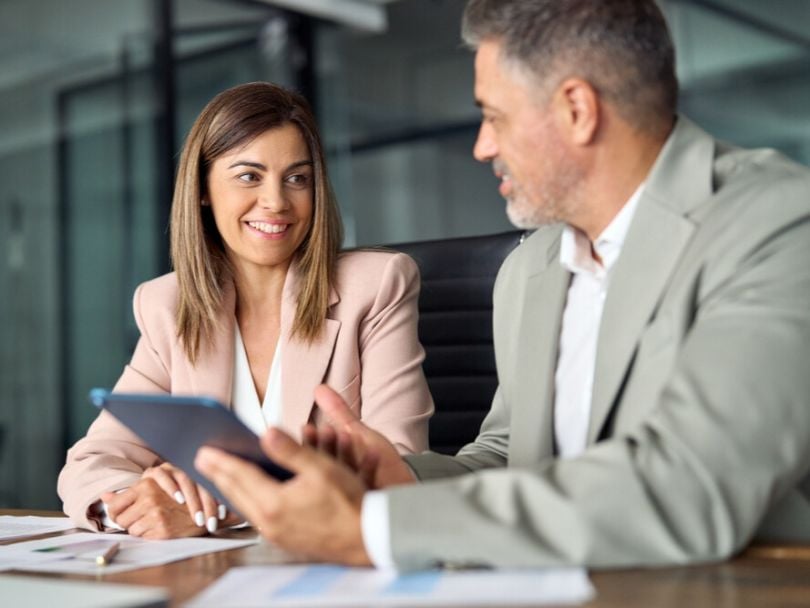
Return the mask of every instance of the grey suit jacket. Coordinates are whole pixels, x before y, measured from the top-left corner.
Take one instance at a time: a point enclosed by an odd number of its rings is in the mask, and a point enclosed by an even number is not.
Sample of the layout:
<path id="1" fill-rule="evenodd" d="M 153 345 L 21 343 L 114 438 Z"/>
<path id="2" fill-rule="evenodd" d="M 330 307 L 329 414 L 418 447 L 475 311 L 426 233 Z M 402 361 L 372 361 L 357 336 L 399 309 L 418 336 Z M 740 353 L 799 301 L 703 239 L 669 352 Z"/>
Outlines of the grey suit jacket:
<path id="1" fill-rule="evenodd" d="M 725 558 L 745 546 L 758 530 L 774 538 L 810 538 L 810 504 L 800 488 L 810 466 L 810 171 L 769 150 L 745 151 L 721 145 L 682 116 L 650 173 L 609 286 L 600 330 L 587 449 L 579 458 L 555 459 L 552 419 L 554 376 L 561 319 L 570 277 L 558 262 L 561 226 L 540 228 L 504 262 L 494 291 L 494 335 L 499 387 L 478 438 L 453 457 L 428 453 L 407 459 L 423 483 L 388 491 L 392 551 L 399 567 L 422 567 L 438 562 L 484 563 L 499 566 L 579 564 L 594 567 L 687 563 Z"/>

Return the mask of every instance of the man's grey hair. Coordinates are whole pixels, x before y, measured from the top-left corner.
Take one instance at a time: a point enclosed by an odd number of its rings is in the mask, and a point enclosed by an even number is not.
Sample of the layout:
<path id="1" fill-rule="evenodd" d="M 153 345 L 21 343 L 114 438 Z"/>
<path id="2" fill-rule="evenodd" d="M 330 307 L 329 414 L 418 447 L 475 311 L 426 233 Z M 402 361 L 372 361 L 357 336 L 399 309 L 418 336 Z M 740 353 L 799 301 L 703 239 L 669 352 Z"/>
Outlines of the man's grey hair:
<path id="1" fill-rule="evenodd" d="M 664 17 L 654 0 L 470 0 L 465 9 L 462 26 L 462 38 L 474 50 L 484 41 L 497 41 L 501 46 L 502 58 L 527 72 L 544 92 L 549 93 L 566 78 L 579 77 L 589 82 L 605 100 L 613 104 L 622 117 L 639 130 L 657 133 L 670 124 L 676 109 L 678 92 L 674 48 Z"/>

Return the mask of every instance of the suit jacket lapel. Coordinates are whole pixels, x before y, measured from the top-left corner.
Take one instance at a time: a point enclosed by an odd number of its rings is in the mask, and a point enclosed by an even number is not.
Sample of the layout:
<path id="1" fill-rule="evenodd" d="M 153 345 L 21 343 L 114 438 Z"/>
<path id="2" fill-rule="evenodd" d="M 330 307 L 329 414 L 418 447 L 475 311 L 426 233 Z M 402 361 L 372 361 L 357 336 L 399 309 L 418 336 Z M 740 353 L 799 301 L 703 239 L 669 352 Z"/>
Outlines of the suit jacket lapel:
<path id="1" fill-rule="evenodd" d="M 554 451 L 553 425 L 554 377 L 557 360 L 560 329 L 563 311 L 571 275 L 559 263 L 559 235 L 548 251 L 545 267 L 528 278 L 517 327 L 521 328 L 517 340 L 515 398 L 511 429 L 510 448 L 510 466 L 530 465 L 546 457 L 552 456 Z"/>
<path id="2" fill-rule="evenodd" d="M 228 281 L 223 289 L 223 303 L 221 317 L 212 337 L 210 344 L 203 343 L 196 363 L 189 376 L 193 394 L 213 397 L 226 406 L 231 407 L 232 388 L 235 340 L 235 311 L 236 293 L 232 282 Z"/>
<path id="3" fill-rule="evenodd" d="M 299 278 L 297 272 L 297 263 L 290 266 L 285 284 L 282 299 L 281 329 L 282 383 L 282 427 L 297 438 L 301 428 L 309 419 L 313 405 L 313 392 L 316 386 L 322 382 L 327 372 L 341 324 L 338 320 L 327 318 L 322 333 L 311 343 L 290 336 L 297 307 L 297 285 Z M 339 300 L 337 291 L 330 289 L 329 306 L 335 305 Z"/>
<path id="4" fill-rule="evenodd" d="M 693 223 L 654 205 L 646 204 L 641 200 L 612 277 L 601 321 L 598 341 L 588 442 L 595 441 L 610 411 L 633 357 L 640 335 L 650 319 L 676 265 L 693 232 Z"/>
<path id="5" fill-rule="evenodd" d="M 695 224 L 688 216 L 695 207 L 708 199 L 712 191 L 712 163 L 714 152 L 714 141 L 681 116 L 673 133 L 658 158 L 648 178 L 619 259 L 614 267 L 601 321 L 594 379 L 591 416 L 588 435 L 588 443 L 596 441 L 619 395 L 622 384 L 631 365 L 640 336 L 652 317 L 678 263 L 694 232 Z"/>

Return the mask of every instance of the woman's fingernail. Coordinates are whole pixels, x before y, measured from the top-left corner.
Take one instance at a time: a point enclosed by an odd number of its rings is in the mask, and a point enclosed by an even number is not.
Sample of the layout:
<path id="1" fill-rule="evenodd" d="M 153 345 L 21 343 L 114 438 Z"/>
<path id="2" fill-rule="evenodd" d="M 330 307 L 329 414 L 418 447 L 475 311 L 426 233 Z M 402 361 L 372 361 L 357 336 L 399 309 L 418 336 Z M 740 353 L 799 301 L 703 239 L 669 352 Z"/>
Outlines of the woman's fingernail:
<path id="1" fill-rule="evenodd" d="M 225 505 L 220 504 L 219 506 L 218 504 L 218 516 L 219 520 L 224 520 L 227 514 L 227 510 L 225 506 Z"/>
<path id="2" fill-rule="evenodd" d="M 194 519 L 197 526 L 202 527 L 205 525 L 205 519 L 203 511 L 197 511 L 195 514 Z"/>
<path id="3" fill-rule="evenodd" d="M 175 492 L 173 496 L 177 503 L 181 504 L 181 505 L 186 503 L 185 498 L 183 494 L 179 490 Z"/>
<path id="4" fill-rule="evenodd" d="M 208 518 L 206 527 L 209 533 L 213 533 L 216 532 L 218 525 L 217 518 L 213 516 L 212 516 Z"/>

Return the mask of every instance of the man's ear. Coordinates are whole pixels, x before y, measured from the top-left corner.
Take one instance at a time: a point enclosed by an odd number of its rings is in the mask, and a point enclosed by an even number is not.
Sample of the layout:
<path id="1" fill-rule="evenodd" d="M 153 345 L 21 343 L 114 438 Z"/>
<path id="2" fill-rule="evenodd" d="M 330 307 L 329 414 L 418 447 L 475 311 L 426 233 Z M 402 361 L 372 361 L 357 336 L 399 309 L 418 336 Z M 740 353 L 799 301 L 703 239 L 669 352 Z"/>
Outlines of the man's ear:
<path id="1" fill-rule="evenodd" d="M 596 136 L 600 121 L 600 101 L 598 93 L 590 83 L 580 78 L 568 78 L 560 84 L 554 96 L 554 105 L 562 124 L 569 134 L 571 142 L 577 145 L 586 146 L 592 143 Z"/>

